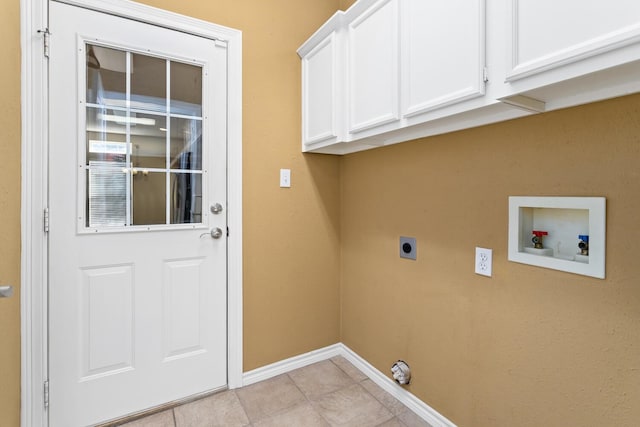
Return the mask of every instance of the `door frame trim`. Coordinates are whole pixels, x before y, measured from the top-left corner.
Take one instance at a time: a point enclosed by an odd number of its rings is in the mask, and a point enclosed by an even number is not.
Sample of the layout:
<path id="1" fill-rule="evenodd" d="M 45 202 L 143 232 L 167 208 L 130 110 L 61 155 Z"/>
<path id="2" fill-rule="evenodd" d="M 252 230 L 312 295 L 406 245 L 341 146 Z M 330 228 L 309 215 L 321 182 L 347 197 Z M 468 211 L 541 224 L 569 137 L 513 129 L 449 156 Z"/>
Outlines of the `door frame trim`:
<path id="1" fill-rule="evenodd" d="M 21 426 L 48 425 L 47 411 L 44 406 L 45 390 L 44 384 L 48 377 L 48 306 L 47 281 L 48 239 L 44 229 L 44 211 L 48 204 L 48 61 L 45 57 L 43 30 L 48 26 L 48 0 L 20 0 L 21 74 L 21 247 Z M 127 18 L 227 43 L 228 65 L 227 213 L 229 230 L 227 268 L 227 384 L 231 389 L 243 386 L 242 290 L 243 286 L 242 259 L 242 32 L 237 30 L 125 0 L 56 0 L 72 5 Z M 55 33 L 50 37 L 55 41 Z"/>

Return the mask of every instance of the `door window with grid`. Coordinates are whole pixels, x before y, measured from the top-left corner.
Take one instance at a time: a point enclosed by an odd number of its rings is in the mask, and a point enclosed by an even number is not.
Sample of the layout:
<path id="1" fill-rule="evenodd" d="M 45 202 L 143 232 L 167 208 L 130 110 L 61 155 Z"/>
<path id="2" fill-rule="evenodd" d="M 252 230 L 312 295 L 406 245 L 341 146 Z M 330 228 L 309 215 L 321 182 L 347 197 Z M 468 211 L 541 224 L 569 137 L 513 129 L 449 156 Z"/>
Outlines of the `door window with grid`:
<path id="1" fill-rule="evenodd" d="M 202 223 L 204 158 L 203 153 L 203 66 L 96 44 L 85 43 L 84 53 L 86 70 L 86 131 L 85 146 L 82 151 L 85 189 L 84 227 L 96 230 L 119 227 Z"/>

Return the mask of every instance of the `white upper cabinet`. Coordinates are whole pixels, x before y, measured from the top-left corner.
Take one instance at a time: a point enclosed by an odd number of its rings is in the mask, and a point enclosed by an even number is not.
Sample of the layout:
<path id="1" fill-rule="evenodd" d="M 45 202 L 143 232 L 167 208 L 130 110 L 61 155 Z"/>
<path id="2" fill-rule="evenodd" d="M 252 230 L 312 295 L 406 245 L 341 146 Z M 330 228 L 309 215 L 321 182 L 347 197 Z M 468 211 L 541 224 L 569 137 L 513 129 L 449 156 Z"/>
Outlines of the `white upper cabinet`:
<path id="1" fill-rule="evenodd" d="M 640 91 L 640 0 L 560 0 L 503 0 L 506 11 L 507 30 L 503 38 L 508 60 L 506 66 L 505 83 L 494 96 L 507 102 L 524 100 L 526 104 L 532 102 L 536 111 L 549 111 L 628 94 Z"/>
<path id="2" fill-rule="evenodd" d="M 397 142 L 425 135 L 425 129 L 420 130 L 415 126 L 478 107 L 485 90 L 485 0 L 358 0 L 345 12 L 339 11 L 298 49 L 302 62 L 303 126 L 303 150 L 338 154 L 342 154 Z M 427 133 L 441 133 L 444 128 L 452 130 L 459 124 L 448 123 L 441 126 L 429 126 Z M 480 98 L 474 105 L 464 103 Z"/>
<path id="3" fill-rule="evenodd" d="M 402 78 L 402 117 L 411 117 L 484 94 L 485 35 L 484 0 L 439 0 L 435 1 L 415 0 L 402 0 L 402 42 L 401 46 Z"/>
<path id="4" fill-rule="evenodd" d="M 304 139 L 306 144 L 313 144 L 337 138 L 335 96 L 337 80 L 335 70 L 336 62 L 335 58 L 336 54 L 335 32 L 332 32 L 304 58 L 304 71 L 303 80 L 306 94 L 303 119 Z"/>
<path id="5" fill-rule="evenodd" d="M 640 0 L 358 0 L 345 12 L 339 11 L 299 49 L 303 72 L 303 151 L 344 154 L 577 105 L 628 94 L 640 92 Z"/>
<path id="6" fill-rule="evenodd" d="M 348 24 L 348 76 L 347 80 L 349 113 L 349 133 L 355 133 L 398 120 L 399 116 L 399 21 L 398 0 L 380 0 L 359 16 Z"/>
<path id="7" fill-rule="evenodd" d="M 341 37 L 339 25 L 341 18 L 340 14 L 336 14 L 317 34 L 320 41 L 316 44 L 308 45 L 299 51 L 302 58 L 302 89 L 303 95 L 302 118 L 303 140 L 304 147 L 311 149 L 316 146 L 322 146 L 338 142 L 343 115 L 342 100 L 340 96 L 343 70 L 341 58 L 342 52 L 342 44 L 337 40 Z"/>
<path id="8" fill-rule="evenodd" d="M 511 18 L 510 50 L 511 66 L 507 76 L 507 81 L 513 81 L 579 61 L 596 55 L 600 55 L 638 41 L 640 34 L 640 1 L 636 0 L 587 1 L 581 0 L 538 0 L 534 1 L 510 0 Z"/>

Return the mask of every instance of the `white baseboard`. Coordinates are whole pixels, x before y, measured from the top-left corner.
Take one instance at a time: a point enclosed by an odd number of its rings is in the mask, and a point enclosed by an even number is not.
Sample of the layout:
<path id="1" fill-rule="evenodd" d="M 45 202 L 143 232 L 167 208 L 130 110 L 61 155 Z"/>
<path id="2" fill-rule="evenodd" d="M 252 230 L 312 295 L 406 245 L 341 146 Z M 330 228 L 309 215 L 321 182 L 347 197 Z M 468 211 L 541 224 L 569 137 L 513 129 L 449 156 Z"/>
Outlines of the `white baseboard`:
<path id="1" fill-rule="evenodd" d="M 456 427 L 456 425 L 427 404 L 405 389 L 354 352 L 344 344 L 340 344 L 342 351 L 341 355 L 351 363 L 384 390 L 390 394 L 428 423 L 433 427 Z"/>
<path id="2" fill-rule="evenodd" d="M 243 386 L 249 385 L 304 367 L 342 354 L 342 344 L 338 343 L 327 347 L 296 356 L 262 367 L 244 373 L 243 378 Z"/>
<path id="3" fill-rule="evenodd" d="M 336 356 L 342 356 L 380 387 L 399 401 L 421 418 L 434 427 L 456 427 L 456 425 L 408 391 L 400 386 L 345 345 L 340 343 L 293 357 L 243 373 L 243 385 L 245 386 L 271 378 L 314 363 L 329 359 Z"/>

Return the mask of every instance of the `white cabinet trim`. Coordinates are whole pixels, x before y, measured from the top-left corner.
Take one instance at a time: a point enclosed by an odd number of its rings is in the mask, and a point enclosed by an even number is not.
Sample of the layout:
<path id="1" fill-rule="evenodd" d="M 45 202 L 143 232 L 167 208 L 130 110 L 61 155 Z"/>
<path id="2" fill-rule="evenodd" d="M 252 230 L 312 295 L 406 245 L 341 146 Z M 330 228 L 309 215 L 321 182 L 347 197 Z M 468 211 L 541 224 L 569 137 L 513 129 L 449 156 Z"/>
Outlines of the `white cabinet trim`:
<path id="1" fill-rule="evenodd" d="M 406 111 L 403 115 L 404 118 L 410 118 L 431 111 L 481 96 L 484 94 L 484 90 L 480 87 L 476 86 L 470 86 L 450 93 L 445 96 L 439 97 L 427 102 L 408 107 Z"/>

